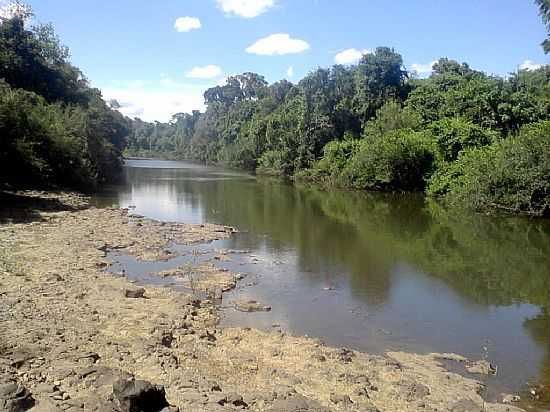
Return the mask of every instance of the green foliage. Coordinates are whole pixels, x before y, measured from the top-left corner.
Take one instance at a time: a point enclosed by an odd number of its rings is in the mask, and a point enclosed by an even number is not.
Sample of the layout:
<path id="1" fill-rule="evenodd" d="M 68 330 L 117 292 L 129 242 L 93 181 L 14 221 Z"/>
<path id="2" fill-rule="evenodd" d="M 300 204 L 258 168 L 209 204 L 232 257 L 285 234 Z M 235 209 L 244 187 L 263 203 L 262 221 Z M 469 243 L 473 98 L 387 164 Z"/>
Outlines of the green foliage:
<path id="1" fill-rule="evenodd" d="M 395 100 L 390 100 L 379 109 L 376 114 L 376 118 L 366 124 L 364 130 L 364 134 L 368 136 L 381 136 L 390 131 L 401 129 L 406 129 L 419 130 L 422 124 L 420 115 L 414 111 L 407 109 L 403 109 L 401 103 Z"/>
<path id="2" fill-rule="evenodd" d="M 330 141 L 324 148 L 324 153 L 322 158 L 314 164 L 312 168 L 298 172 L 296 176 L 299 180 L 313 180 L 322 183 L 327 183 L 339 185 L 343 185 L 342 178 L 342 172 L 346 167 L 351 158 L 356 154 L 360 146 L 360 141 L 350 138 L 340 141 Z"/>
<path id="3" fill-rule="evenodd" d="M 268 150 L 261 156 L 259 160 L 258 173 L 263 174 L 277 176 L 284 176 L 286 171 L 289 167 L 288 160 L 288 154 L 283 150 Z"/>
<path id="4" fill-rule="evenodd" d="M 428 191 L 430 195 L 443 196 L 451 203 L 479 210 L 500 209 L 517 213 L 521 212 L 547 216 L 550 211 L 550 120 L 525 126 L 517 135 L 485 147 L 473 149 L 460 156 L 458 160 L 440 171 L 431 179 Z"/>
<path id="5" fill-rule="evenodd" d="M 24 18 L 16 14 L 14 18 L 1 20 L 0 29 L 0 184 L 23 185 L 58 185 L 82 188 L 92 187 L 114 178 L 120 174 L 122 164 L 121 155 L 129 129 L 129 120 L 107 106 L 98 90 L 90 88 L 79 70 L 68 62 L 69 53 L 67 48 L 62 46 L 51 25 L 26 28 Z"/>
<path id="6" fill-rule="evenodd" d="M 550 116 L 550 107 L 548 103 L 548 83 L 550 79 L 547 66 L 535 71 L 524 71 L 505 79 L 486 75 L 483 73 L 471 70 L 467 65 L 445 59 L 441 59 L 434 67 L 434 72 L 430 78 L 416 81 L 416 86 L 406 101 L 407 108 L 418 113 L 424 122 L 428 123 L 450 117 L 461 117 L 481 127 L 497 131 L 504 135 L 517 131 L 524 124 L 546 119 Z"/>
<path id="7" fill-rule="evenodd" d="M 405 191 L 422 190 L 425 185 L 425 180 L 432 172 L 434 161 L 434 156 L 430 141 L 423 132 L 415 132 L 409 129 L 402 129 L 387 133 L 382 137 L 370 138 L 368 137 L 362 140 L 357 152 L 349 161 L 342 173 L 349 186 L 360 189 L 391 191 Z"/>
<path id="8" fill-rule="evenodd" d="M 469 121 L 459 118 L 446 118 L 429 124 L 428 130 L 432 137 L 437 149 L 438 160 L 446 162 L 451 162 L 456 160 L 461 152 L 466 149 L 488 145 L 498 139 L 498 134 L 489 130 L 484 129 L 476 125 Z"/>
<path id="9" fill-rule="evenodd" d="M 80 156 L 86 145 L 80 134 L 82 128 L 83 112 L 77 108 L 64 109 L 59 105 L 50 105 L 42 97 L 30 92 L 11 88 L 4 83 L 0 83 L 0 134 L 2 138 L 0 153 L 0 180 L 15 183 L 27 183 L 34 182 L 45 183 L 51 180 L 67 185 L 78 185 L 84 183 L 90 171 L 90 164 Z"/>

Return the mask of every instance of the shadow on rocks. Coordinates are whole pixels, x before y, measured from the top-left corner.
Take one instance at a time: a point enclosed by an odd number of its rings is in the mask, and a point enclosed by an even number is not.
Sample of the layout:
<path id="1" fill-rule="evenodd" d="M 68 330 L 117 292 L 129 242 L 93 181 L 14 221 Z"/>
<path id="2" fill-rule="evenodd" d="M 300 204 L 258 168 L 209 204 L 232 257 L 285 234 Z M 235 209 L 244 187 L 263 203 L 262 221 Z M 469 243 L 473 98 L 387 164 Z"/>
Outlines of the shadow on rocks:
<path id="1" fill-rule="evenodd" d="M 171 408 L 166 399 L 165 391 L 162 386 L 154 385 L 146 381 L 131 379 L 120 379 L 113 384 L 113 396 L 117 400 L 120 412 L 151 412 L 174 411 L 178 409 Z"/>
<path id="2" fill-rule="evenodd" d="M 40 212 L 74 211 L 82 209 L 63 202 L 54 197 L 27 196 L 22 194 L 5 191 L 0 190 L 0 223 L 25 223 L 35 221 L 41 221 Z"/>

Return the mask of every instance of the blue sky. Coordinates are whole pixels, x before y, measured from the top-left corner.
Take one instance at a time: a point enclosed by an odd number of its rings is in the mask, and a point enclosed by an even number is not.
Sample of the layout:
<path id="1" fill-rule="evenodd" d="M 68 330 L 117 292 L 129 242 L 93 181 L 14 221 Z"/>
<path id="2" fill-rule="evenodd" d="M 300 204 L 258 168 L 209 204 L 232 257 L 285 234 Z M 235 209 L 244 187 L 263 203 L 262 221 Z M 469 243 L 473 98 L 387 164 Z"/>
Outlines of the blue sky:
<path id="1" fill-rule="evenodd" d="M 71 50 L 73 63 L 82 69 L 95 87 L 99 87 L 107 98 L 118 98 L 125 114 L 149 120 L 167 121 L 173 113 L 202 108 L 202 94 L 206 88 L 220 83 L 228 75 L 249 71 L 263 74 L 270 83 L 283 78 L 296 82 L 315 67 L 328 67 L 336 62 L 349 63 L 357 56 L 378 46 L 391 46 L 402 54 L 407 69 L 415 68 L 426 75 L 432 62 L 442 56 L 468 62 L 474 68 L 501 75 L 514 71 L 526 62 L 530 66 L 549 63 L 539 44 L 545 37 L 545 30 L 532 0 L 342 0 L 177 0 L 148 1 L 110 0 L 82 1 L 68 0 L 29 0 L 40 23 L 52 22 L 63 41 Z"/>

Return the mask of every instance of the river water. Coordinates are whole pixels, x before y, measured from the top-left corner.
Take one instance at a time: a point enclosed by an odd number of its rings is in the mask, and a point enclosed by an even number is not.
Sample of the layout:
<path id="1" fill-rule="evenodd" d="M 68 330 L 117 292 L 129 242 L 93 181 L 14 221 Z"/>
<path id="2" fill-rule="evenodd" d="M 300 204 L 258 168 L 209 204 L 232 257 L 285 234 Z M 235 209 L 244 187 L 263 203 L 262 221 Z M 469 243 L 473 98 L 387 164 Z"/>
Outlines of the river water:
<path id="1" fill-rule="evenodd" d="M 98 204 L 112 204 L 122 207 L 135 206 L 135 213 L 159 220 L 198 223 L 208 222 L 234 226 L 241 232 L 230 239 L 196 247 L 207 254 L 219 249 L 247 250 L 220 265 L 247 275 L 236 290 L 224 296 L 223 325 L 249 326 L 268 330 L 276 324 L 291 333 L 321 338 L 328 344 L 377 353 L 393 350 L 420 352 L 455 352 L 473 359 L 487 359 L 498 367 L 498 375 L 481 378 L 488 384 L 487 399 L 493 399 L 501 392 L 520 392 L 526 400 L 528 386 L 545 386 L 539 406 L 548 407 L 550 386 L 550 221 L 515 217 L 492 217 L 449 210 L 418 195 L 404 194 L 385 195 L 321 189 L 313 186 L 299 186 L 233 171 L 181 162 L 130 159 L 125 166 L 126 183 L 96 197 Z M 272 307 L 272 312 L 242 313 L 231 309 L 231 300 L 250 297 Z M 168 262 L 156 267 L 133 265 L 140 272 L 172 266 L 178 262 Z"/>

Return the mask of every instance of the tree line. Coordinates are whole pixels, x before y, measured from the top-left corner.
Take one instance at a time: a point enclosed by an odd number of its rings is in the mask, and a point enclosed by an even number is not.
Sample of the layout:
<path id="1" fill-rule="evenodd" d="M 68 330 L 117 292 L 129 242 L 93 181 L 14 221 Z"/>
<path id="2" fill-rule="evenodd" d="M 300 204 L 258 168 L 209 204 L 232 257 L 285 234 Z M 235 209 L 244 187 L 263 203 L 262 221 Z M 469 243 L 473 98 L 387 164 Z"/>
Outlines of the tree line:
<path id="1" fill-rule="evenodd" d="M 17 1 L 6 7 L 0 19 L 0 187 L 47 186 L 61 186 L 89 189 L 119 177 L 122 167 L 122 154 L 131 126 L 131 121 L 109 107 L 103 99 L 99 90 L 91 87 L 81 71 L 70 63 L 68 49 L 62 45 L 51 25 L 30 25 L 32 10 Z"/>
<path id="2" fill-rule="evenodd" d="M 542 215 L 550 214 L 550 65 L 534 70 L 521 70 L 506 77 L 494 76 L 471 68 L 466 64 L 443 58 L 435 64 L 431 76 L 421 80 L 404 68 L 402 56 L 393 49 L 381 46 L 354 65 L 317 68 L 296 84 L 283 80 L 269 85 L 263 76 L 249 72 L 229 77 L 224 85 L 211 88 L 204 93 L 206 112 L 178 113 L 167 123 L 150 123 L 126 118 L 103 100 L 100 91 L 91 87 L 82 72 L 70 63 L 68 49 L 62 45 L 51 25 L 30 25 L 31 9 L 15 1 L 9 11 L 0 15 L 0 184 L 14 186 L 27 185 L 56 185 L 89 188 L 111 180 L 121 173 L 123 149 L 130 155 L 157 155 L 221 163 L 258 172 L 349 188 L 384 191 L 421 191 L 454 204 L 481 210 L 496 209 Z M 536 0 L 543 20 L 549 29 L 550 11 L 548 0 Z M 542 44 L 547 51 L 548 39 Z"/>
<path id="3" fill-rule="evenodd" d="M 383 191 L 422 191 L 452 203 L 480 210 L 495 209 L 544 215 L 550 213 L 550 66 L 543 66 L 536 70 L 521 70 L 506 77 L 493 76 L 471 68 L 468 64 L 442 58 L 434 66 L 431 76 L 421 80 L 404 69 L 402 56 L 390 47 L 379 47 L 373 53 L 365 54 L 357 65 L 322 68 L 313 71 L 296 84 L 283 80 L 270 85 L 260 74 L 248 73 L 229 77 L 225 85 L 210 88 L 204 94 L 207 111 L 175 114 L 169 123 L 149 123 L 135 119 L 129 140 L 128 153 L 136 155 L 163 155 L 175 158 L 217 162 L 262 173 L 290 177 L 348 188 Z"/>

